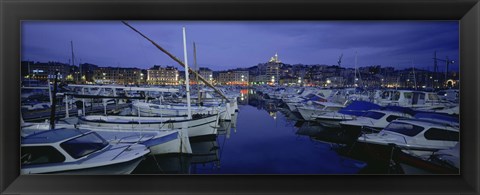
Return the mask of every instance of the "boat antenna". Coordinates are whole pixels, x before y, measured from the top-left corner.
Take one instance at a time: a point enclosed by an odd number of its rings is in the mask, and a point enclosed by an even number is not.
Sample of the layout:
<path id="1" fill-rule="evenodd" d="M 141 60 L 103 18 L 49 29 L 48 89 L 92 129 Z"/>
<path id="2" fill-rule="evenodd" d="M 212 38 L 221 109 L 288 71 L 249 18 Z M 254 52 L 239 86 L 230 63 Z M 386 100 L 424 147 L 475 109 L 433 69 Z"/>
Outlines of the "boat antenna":
<path id="1" fill-rule="evenodd" d="M 75 59 L 74 52 L 73 41 L 71 41 L 71 48 L 72 62 L 72 66 L 75 66 Z M 76 82 L 78 82 L 78 74 L 76 74 Z"/>
<path id="2" fill-rule="evenodd" d="M 417 84 L 415 72 L 415 69 L 413 61 L 414 61 L 414 57 L 412 60 L 412 69 L 414 77 L 414 82 L 415 90 L 417 90 Z"/>
<path id="3" fill-rule="evenodd" d="M 124 24 L 140 35 L 146 39 L 156 47 L 163 52 L 172 59 L 176 62 L 183 67 L 185 67 L 185 64 L 180 60 L 176 57 L 163 48 L 155 42 L 149 38 L 133 27 L 125 21 L 122 21 L 123 25 Z M 195 71 L 190 68 L 186 68 L 186 70 L 187 70 L 198 76 L 198 78 L 208 86 L 210 87 L 217 93 L 222 97 L 228 102 L 230 102 L 230 101 L 221 91 L 216 88 L 204 78 Z"/>
<path id="4" fill-rule="evenodd" d="M 398 75 L 397 77 L 397 83 L 395 87 L 396 90 L 398 90 L 399 82 L 400 77 Z"/>
<path id="5" fill-rule="evenodd" d="M 340 68 L 342 60 L 343 56 L 343 52 L 339 57 L 339 58 L 337 62 L 337 63 Z"/>
<path id="6" fill-rule="evenodd" d="M 187 106 L 188 110 L 187 115 L 188 113 L 188 119 L 192 119 L 191 107 L 190 92 L 189 73 L 188 61 L 186 45 L 186 34 L 185 27 L 182 28 L 183 32 L 183 40 L 184 54 L 185 72 L 186 93 L 187 97 Z"/>
<path id="7" fill-rule="evenodd" d="M 357 74 L 357 51 L 355 51 L 355 65 L 354 63 L 355 68 L 355 72 L 354 83 L 354 87 L 356 83 L 357 85 L 357 79 L 358 81 Z"/>

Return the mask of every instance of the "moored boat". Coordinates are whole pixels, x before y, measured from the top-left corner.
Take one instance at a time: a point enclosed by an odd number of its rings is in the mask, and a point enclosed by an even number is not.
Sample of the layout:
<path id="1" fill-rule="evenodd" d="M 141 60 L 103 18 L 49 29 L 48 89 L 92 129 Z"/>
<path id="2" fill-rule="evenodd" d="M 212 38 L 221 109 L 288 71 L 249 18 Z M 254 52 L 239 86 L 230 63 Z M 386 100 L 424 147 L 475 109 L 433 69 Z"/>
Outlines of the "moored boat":
<path id="1" fill-rule="evenodd" d="M 55 129 L 32 134 L 22 138 L 21 149 L 21 173 L 24 174 L 116 174 L 128 174 L 132 172 L 140 162 L 146 154 L 150 152 L 146 146 L 139 144 L 112 144 L 108 142 L 96 133 L 90 130 L 74 129 Z"/>
<path id="2" fill-rule="evenodd" d="M 184 128 L 188 129 L 188 133 L 189 137 L 204 136 L 216 136 L 217 132 L 218 121 L 219 119 L 218 114 L 214 114 L 210 115 L 193 115 L 193 119 L 188 119 L 188 117 L 145 117 L 123 116 L 113 116 L 91 115 L 87 116 L 79 117 L 79 124 L 85 124 L 96 127 L 124 128 L 135 129 L 141 129 L 148 128 L 146 129 L 169 130 L 180 130 Z"/>

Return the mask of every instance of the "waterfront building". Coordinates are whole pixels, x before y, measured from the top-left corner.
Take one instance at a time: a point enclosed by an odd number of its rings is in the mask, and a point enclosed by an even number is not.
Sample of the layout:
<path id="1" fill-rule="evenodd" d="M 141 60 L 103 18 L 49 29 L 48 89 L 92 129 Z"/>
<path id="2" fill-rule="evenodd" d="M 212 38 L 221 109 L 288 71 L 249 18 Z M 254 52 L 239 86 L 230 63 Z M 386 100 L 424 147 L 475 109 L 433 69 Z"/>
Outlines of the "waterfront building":
<path id="1" fill-rule="evenodd" d="M 43 82 L 47 81 L 49 79 L 53 79 L 56 71 L 59 71 L 59 80 L 64 81 L 69 80 L 73 80 L 73 75 L 78 71 L 78 67 L 63 63 L 57 62 L 52 62 L 54 61 L 44 63 L 40 62 L 26 61 L 21 62 L 22 68 L 22 77 L 25 79 L 32 79 L 37 80 Z"/>
<path id="2" fill-rule="evenodd" d="M 146 76 L 142 73 L 141 69 L 135 68 L 131 68 L 109 67 L 98 67 L 98 68 L 94 70 L 94 74 L 93 79 L 95 83 L 100 84 L 112 84 L 127 85 L 142 84 L 143 82 L 143 77 Z"/>
<path id="3" fill-rule="evenodd" d="M 279 81 L 279 85 L 286 86 L 300 85 L 302 84 L 302 80 L 301 77 L 287 76 L 282 76 Z"/>
<path id="4" fill-rule="evenodd" d="M 258 85 L 267 84 L 264 82 L 266 79 L 266 75 L 249 75 L 249 81 L 251 85 Z"/>
<path id="5" fill-rule="evenodd" d="M 340 76 L 332 76 L 334 77 L 330 77 L 326 78 L 324 86 L 327 87 L 331 87 L 335 88 L 338 87 L 342 87 L 344 86 L 344 82 L 345 82 L 344 78 Z"/>
<path id="6" fill-rule="evenodd" d="M 248 85 L 249 83 L 249 72 L 246 70 L 229 70 L 231 71 L 227 71 L 219 72 L 218 80 L 218 84 L 225 85 Z"/>
<path id="7" fill-rule="evenodd" d="M 80 70 L 81 78 L 82 83 L 93 83 L 94 81 L 94 75 L 95 71 L 98 67 L 97 65 L 86 63 L 85 63 L 78 65 L 80 66 Z"/>
<path id="8" fill-rule="evenodd" d="M 147 83 L 151 85 L 178 85 L 179 77 L 179 73 L 178 69 L 172 66 L 160 67 L 162 66 L 156 65 L 155 66 L 147 70 Z"/>
<path id="9" fill-rule="evenodd" d="M 204 67 L 200 67 L 198 71 L 199 75 L 201 76 L 212 84 L 213 84 L 214 79 L 213 75 L 213 71 L 211 69 Z M 200 84 L 204 84 L 203 82 L 199 82 Z"/>

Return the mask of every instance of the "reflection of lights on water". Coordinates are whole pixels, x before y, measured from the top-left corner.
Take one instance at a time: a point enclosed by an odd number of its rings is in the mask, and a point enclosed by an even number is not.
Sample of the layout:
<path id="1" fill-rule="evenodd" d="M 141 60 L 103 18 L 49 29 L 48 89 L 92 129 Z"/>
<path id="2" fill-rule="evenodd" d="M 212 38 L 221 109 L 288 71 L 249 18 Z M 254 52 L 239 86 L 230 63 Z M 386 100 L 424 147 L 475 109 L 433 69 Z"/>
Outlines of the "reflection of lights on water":
<path id="1" fill-rule="evenodd" d="M 269 112 L 269 115 L 273 117 L 273 119 L 276 119 L 277 115 L 276 117 L 276 112 Z"/>
<path id="2" fill-rule="evenodd" d="M 244 99 L 243 95 L 241 98 L 241 101 L 245 100 Z"/>

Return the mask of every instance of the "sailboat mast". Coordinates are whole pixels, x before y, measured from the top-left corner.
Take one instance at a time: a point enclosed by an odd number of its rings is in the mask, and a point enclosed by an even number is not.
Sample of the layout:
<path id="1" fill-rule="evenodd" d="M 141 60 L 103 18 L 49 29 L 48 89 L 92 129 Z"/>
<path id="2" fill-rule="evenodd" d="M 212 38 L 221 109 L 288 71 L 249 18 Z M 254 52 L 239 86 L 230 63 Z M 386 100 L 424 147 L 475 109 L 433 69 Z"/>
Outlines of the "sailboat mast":
<path id="1" fill-rule="evenodd" d="M 123 21 L 121 22 L 131 29 L 147 40 L 151 43 L 158 49 L 160 50 L 176 62 L 180 65 L 184 67 L 186 67 L 185 66 L 184 62 L 183 62 L 163 48 L 155 42 L 130 25 L 127 22 Z M 222 91 L 219 90 L 208 81 L 200 75 L 195 71 L 193 70 L 191 70 L 193 74 L 196 74 L 199 78 L 199 79 L 205 83 L 205 85 L 211 88 L 228 102 L 230 102 L 230 100 L 224 95 Z"/>
<path id="2" fill-rule="evenodd" d="M 357 74 L 357 51 L 355 51 L 355 72 L 354 85 L 354 87 L 356 83 L 357 85 L 357 79 L 358 81 Z"/>
<path id="3" fill-rule="evenodd" d="M 55 72 L 54 83 L 53 94 L 50 95 L 54 97 L 53 98 L 51 107 L 50 120 L 50 129 L 55 129 L 55 123 L 56 105 L 56 101 L 57 85 L 59 72 L 57 69 Z"/>
<path id="4" fill-rule="evenodd" d="M 75 61 L 74 52 L 73 45 L 73 41 L 71 41 L 71 53 L 72 57 L 71 55 L 72 61 L 72 66 L 75 66 L 75 62 L 74 59 Z M 76 75 L 76 80 L 78 83 L 78 75 Z"/>
<path id="5" fill-rule="evenodd" d="M 185 27 L 183 27 L 183 37 L 184 55 L 185 73 L 186 90 L 187 100 L 187 106 L 188 110 L 187 115 L 188 113 L 188 119 L 190 119 L 192 118 L 191 109 L 190 92 L 189 77 L 189 72 L 188 61 L 186 45 L 186 36 Z"/>
<path id="6" fill-rule="evenodd" d="M 198 74 L 196 74 L 196 86 L 198 94 L 197 104 L 200 105 L 200 101 L 201 99 L 200 94 L 201 96 L 200 91 L 200 87 L 198 81 Z M 193 46 L 194 58 L 194 66 L 195 66 L 194 68 L 197 73 L 198 73 L 197 65 L 196 52 L 196 46 L 195 42 L 193 42 Z"/>

